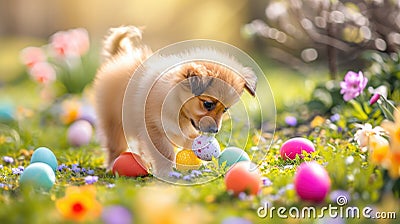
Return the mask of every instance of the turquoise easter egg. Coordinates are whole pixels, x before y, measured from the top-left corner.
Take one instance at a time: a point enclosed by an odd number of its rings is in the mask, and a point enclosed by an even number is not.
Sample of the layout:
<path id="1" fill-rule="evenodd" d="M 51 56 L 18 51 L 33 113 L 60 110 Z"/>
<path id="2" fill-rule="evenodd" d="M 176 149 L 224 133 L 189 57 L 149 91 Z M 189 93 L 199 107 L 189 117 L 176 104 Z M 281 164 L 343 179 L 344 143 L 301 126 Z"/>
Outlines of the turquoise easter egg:
<path id="1" fill-rule="evenodd" d="M 229 167 L 236 163 L 240 161 L 250 161 L 250 159 L 247 153 L 241 149 L 240 148 L 231 146 L 232 147 L 228 147 L 223 150 L 218 159 L 219 166 L 223 166 L 222 165 L 226 160 L 226 167 Z"/>
<path id="2" fill-rule="evenodd" d="M 55 172 L 58 166 L 58 165 L 56 157 L 53 152 L 49 149 L 45 147 L 40 147 L 36 149 L 32 155 L 30 163 L 32 164 L 35 163 L 40 162 L 45 163 L 50 166 Z"/>
<path id="3" fill-rule="evenodd" d="M 40 162 L 36 162 L 29 165 L 20 176 L 20 185 L 23 186 L 31 185 L 36 188 L 40 188 L 44 190 L 48 191 L 51 189 L 55 182 L 55 174 L 51 167 L 45 163 Z"/>

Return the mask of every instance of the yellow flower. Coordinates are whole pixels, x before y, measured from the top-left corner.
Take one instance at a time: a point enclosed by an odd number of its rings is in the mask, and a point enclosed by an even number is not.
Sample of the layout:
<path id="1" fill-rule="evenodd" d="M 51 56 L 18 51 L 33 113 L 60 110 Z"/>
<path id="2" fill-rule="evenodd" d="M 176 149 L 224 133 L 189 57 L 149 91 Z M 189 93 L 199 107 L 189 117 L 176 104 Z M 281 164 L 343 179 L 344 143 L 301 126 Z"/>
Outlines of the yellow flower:
<path id="1" fill-rule="evenodd" d="M 313 128 L 320 126 L 325 122 L 325 119 L 324 118 L 320 116 L 317 116 L 311 121 L 310 126 Z"/>
<path id="2" fill-rule="evenodd" d="M 370 157 L 372 162 L 376 164 L 382 165 L 386 165 L 384 164 L 387 163 L 387 158 L 389 151 L 389 142 L 384 138 L 378 135 L 374 135 L 369 137 L 369 142 L 368 147 L 370 150 Z"/>
<path id="3" fill-rule="evenodd" d="M 389 134 L 390 140 L 391 149 L 393 152 L 400 153 L 400 107 L 394 111 L 394 116 L 395 120 L 394 122 L 388 121 L 383 121 L 381 125 Z"/>
<path id="4" fill-rule="evenodd" d="M 62 113 L 60 118 L 63 123 L 65 124 L 69 124 L 76 120 L 80 116 L 81 104 L 78 100 L 72 99 L 68 100 L 65 100 L 62 104 Z"/>
<path id="5" fill-rule="evenodd" d="M 101 205 L 96 199 L 96 191 L 94 186 L 90 185 L 88 185 L 81 187 L 77 187 L 73 186 L 66 189 L 66 195 L 62 198 L 58 199 L 56 202 L 56 207 L 58 211 L 62 214 L 64 218 L 75 221 L 79 221 L 92 220 L 100 216 L 102 209 Z"/>
<path id="6" fill-rule="evenodd" d="M 389 155 L 390 161 L 390 166 L 388 170 L 389 172 L 389 176 L 394 179 L 396 179 L 400 177 L 400 153 L 391 152 Z"/>

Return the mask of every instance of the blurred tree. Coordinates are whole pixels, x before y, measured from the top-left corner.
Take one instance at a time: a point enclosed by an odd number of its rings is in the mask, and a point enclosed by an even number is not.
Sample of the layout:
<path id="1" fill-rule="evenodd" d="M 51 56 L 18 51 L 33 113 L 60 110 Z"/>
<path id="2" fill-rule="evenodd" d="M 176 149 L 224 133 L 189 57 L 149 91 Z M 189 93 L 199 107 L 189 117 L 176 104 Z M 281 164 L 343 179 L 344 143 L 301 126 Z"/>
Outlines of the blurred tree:
<path id="1" fill-rule="evenodd" d="M 301 68 L 308 63 L 316 61 L 322 61 L 327 62 L 332 79 L 336 79 L 337 65 L 343 62 L 348 63 L 360 58 L 361 54 L 367 50 L 372 50 L 390 53 L 398 51 L 400 46 L 400 0 L 302 0 L 270 0 L 265 9 L 266 20 L 256 19 L 245 25 L 243 30 L 247 35 L 260 37 L 267 41 L 270 54 L 273 58 L 290 64 L 296 68 Z"/>

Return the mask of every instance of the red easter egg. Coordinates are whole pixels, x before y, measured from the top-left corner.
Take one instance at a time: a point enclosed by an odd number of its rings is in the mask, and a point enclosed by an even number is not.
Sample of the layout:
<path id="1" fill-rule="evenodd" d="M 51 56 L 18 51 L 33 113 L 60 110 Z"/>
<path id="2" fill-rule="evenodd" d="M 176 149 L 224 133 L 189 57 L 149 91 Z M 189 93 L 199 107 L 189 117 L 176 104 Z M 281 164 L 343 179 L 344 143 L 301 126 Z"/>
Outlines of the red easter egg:
<path id="1" fill-rule="evenodd" d="M 239 193 L 244 192 L 248 194 L 255 195 L 258 193 L 261 187 L 261 176 L 255 164 L 248 161 L 240 161 L 232 166 L 230 170 L 226 173 L 225 177 L 225 181 L 226 189 L 233 192 L 236 197 Z"/>
<path id="2" fill-rule="evenodd" d="M 139 155 L 135 154 L 131 152 L 123 152 L 114 162 L 112 169 L 112 171 L 114 175 L 118 173 L 119 176 L 136 177 L 143 176 L 147 176 L 148 174 L 147 170 L 145 169 L 142 161 Z"/>
<path id="3" fill-rule="evenodd" d="M 304 200 L 316 202 L 320 202 L 324 200 L 326 196 L 330 189 L 331 183 L 330 177 L 324 167 L 314 161 L 310 162 L 303 162 L 297 169 L 294 179 L 294 183 L 295 189 L 299 197 Z"/>
<path id="4" fill-rule="evenodd" d="M 306 153 L 311 153 L 315 151 L 315 148 L 313 144 L 310 140 L 304 138 L 298 137 L 287 140 L 281 147 L 280 152 L 280 153 L 283 159 L 295 159 L 297 155 L 301 156 L 303 151 L 308 152 Z"/>

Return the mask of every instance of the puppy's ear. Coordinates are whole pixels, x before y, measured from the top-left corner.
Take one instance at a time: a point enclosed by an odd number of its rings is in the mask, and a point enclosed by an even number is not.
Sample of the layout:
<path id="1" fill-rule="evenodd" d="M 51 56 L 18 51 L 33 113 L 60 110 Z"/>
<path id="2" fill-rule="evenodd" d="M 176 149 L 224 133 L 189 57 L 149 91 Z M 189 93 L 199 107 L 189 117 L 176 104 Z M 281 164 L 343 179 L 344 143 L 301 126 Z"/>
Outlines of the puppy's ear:
<path id="1" fill-rule="evenodd" d="M 257 77 L 251 68 L 246 67 L 241 75 L 242 75 L 242 77 L 245 81 L 245 89 L 253 96 L 255 96 L 256 90 L 257 81 Z"/>
<path id="2" fill-rule="evenodd" d="M 192 93 L 196 96 L 198 96 L 202 94 L 211 84 L 213 80 L 213 79 L 210 75 L 209 77 L 209 72 L 204 66 L 193 63 L 190 64 L 185 66 L 185 77 L 188 82 L 190 88 Z"/>

